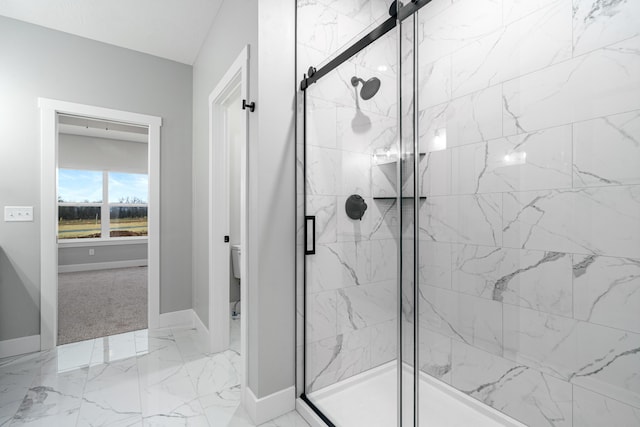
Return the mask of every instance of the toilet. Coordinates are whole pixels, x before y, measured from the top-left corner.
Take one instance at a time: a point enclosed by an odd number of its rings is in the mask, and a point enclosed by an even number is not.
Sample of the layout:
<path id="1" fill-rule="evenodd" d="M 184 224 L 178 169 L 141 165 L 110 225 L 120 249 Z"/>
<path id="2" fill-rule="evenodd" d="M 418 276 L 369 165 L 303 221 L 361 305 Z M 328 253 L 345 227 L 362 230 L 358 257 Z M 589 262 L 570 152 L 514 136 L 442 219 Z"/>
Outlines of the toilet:
<path id="1" fill-rule="evenodd" d="M 235 278 L 240 279 L 241 277 L 240 271 L 241 250 L 240 245 L 231 245 L 231 251 L 232 263 L 233 273 Z"/>

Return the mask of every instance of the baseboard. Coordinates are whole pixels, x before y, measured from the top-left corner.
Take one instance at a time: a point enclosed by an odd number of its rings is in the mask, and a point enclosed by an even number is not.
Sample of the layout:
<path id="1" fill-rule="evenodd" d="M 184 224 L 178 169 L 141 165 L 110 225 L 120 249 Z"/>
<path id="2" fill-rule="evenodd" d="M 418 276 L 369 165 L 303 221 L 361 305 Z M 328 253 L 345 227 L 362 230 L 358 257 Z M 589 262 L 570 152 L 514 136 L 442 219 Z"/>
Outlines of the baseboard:
<path id="1" fill-rule="evenodd" d="M 0 358 L 10 357 L 33 352 L 40 351 L 40 335 L 32 335 L 8 340 L 0 341 Z"/>
<path id="2" fill-rule="evenodd" d="M 192 309 L 183 310 L 165 313 L 160 314 L 159 319 L 159 328 L 182 327 L 189 326 L 194 328 L 194 313 Z"/>
<path id="3" fill-rule="evenodd" d="M 296 410 L 307 423 L 312 427 L 326 427 L 326 424 L 322 420 L 302 399 L 298 398 L 296 401 L 295 406 Z"/>
<path id="4" fill-rule="evenodd" d="M 291 411 L 295 409 L 295 387 L 292 386 L 285 389 L 264 397 L 258 399 L 253 393 L 250 388 L 246 387 L 244 395 L 244 407 L 254 424 L 259 425 Z"/>
<path id="5" fill-rule="evenodd" d="M 208 336 L 209 332 L 207 327 L 204 324 L 195 310 L 191 309 L 192 315 L 192 321 L 194 326 L 198 331 L 198 332 L 206 334 Z"/>
<path id="6" fill-rule="evenodd" d="M 79 264 L 59 265 L 58 268 L 58 272 L 61 273 L 87 271 L 134 267 L 148 266 L 148 259 L 139 259 L 137 260 L 130 260 L 110 262 L 92 263 Z"/>

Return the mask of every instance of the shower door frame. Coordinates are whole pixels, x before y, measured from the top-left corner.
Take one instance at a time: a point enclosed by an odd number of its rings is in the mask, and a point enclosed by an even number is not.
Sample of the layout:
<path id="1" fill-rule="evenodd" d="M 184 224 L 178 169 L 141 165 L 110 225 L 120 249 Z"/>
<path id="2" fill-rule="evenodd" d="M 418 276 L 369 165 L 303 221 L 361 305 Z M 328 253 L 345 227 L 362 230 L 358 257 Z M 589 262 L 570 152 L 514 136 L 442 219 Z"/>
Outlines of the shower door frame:
<path id="1" fill-rule="evenodd" d="M 397 78 L 398 130 L 398 141 L 402 144 L 401 61 L 402 23 L 405 19 L 415 15 L 417 11 L 433 0 L 417 0 L 400 7 L 396 15 L 390 17 L 319 69 L 309 67 L 309 75 L 305 74 L 298 89 L 302 92 L 303 142 L 303 195 L 304 200 L 302 217 L 304 221 L 303 283 L 302 356 L 302 382 L 303 390 L 299 397 L 327 426 L 334 427 L 333 423 L 306 395 L 307 380 L 306 375 L 306 349 L 307 267 L 306 256 L 315 254 L 315 235 L 313 239 L 314 245 L 313 251 L 308 250 L 308 221 L 306 197 L 307 197 L 306 169 L 307 151 L 307 96 L 306 89 L 395 28 L 398 28 L 397 56 L 399 69 Z M 414 233 L 413 248 L 414 252 L 413 273 L 413 290 L 412 295 L 414 303 L 413 317 L 414 325 L 413 335 L 414 343 L 413 359 L 414 363 L 413 392 L 413 414 L 414 426 L 418 426 L 419 378 L 419 334 L 418 321 L 419 311 L 417 307 L 419 291 L 418 280 L 419 276 L 418 251 L 419 247 L 418 226 L 420 194 L 418 185 L 419 167 L 419 144 L 417 112 L 418 86 L 417 82 L 418 76 L 417 70 L 418 64 L 417 52 L 414 48 L 411 64 L 412 68 L 413 102 L 412 114 L 413 120 L 413 131 L 412 148 L 414 153 L 413 172 L 413 197 Z M 398 348 L 397 352 L 398 398 L 397 405 L 398 427 L 403 426 L 402 415 L 402 386 L 403 364 L 402 339 L 402 266 L 401 258 L 402 243 L 402 199 L 403 201 L 401 171 L 402 156 L 399 151 L 397 173 L 397 191 L 396 204 L 400 221 L 399 230 L 397 279 L 398 287 Z M 414 47 L 418 23 L 415 18 L 412 26 Z M 312 232 L 315 234 L 315 220 Z"/>

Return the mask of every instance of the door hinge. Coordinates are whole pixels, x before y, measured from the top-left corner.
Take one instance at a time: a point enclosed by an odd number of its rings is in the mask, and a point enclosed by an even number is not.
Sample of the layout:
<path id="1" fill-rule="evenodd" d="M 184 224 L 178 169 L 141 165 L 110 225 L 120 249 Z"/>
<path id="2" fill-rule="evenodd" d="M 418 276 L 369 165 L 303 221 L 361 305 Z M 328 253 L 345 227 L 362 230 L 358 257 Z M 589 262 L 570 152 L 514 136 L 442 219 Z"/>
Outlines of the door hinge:
<path id="1" fill-rule="evenodd" d="M 224 238 L 224 242 L 228 242 L 230 241 L 230 237 L 227 235 L 225 235 Z"/>
<path id="2" fill-rule="evenodd" d="M 242 103 L 242 110 L 249 109 L 251 113 L 255 111 L 255 102 L 248 103 L 246 100 L 243 100 Z"/>

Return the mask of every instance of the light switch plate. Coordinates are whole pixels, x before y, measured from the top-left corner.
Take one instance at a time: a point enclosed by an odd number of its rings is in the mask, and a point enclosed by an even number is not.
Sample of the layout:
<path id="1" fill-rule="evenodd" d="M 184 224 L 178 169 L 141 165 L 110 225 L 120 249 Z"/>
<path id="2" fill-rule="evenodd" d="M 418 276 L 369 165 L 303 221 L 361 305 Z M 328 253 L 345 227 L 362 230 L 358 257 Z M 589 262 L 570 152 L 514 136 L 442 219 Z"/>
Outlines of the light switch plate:
<path id="1" fill-rule="evenodd" d="M 33 206 L 5 206 L 4 211 L 4 218 L 5 222 L 33 222 Z"/>

